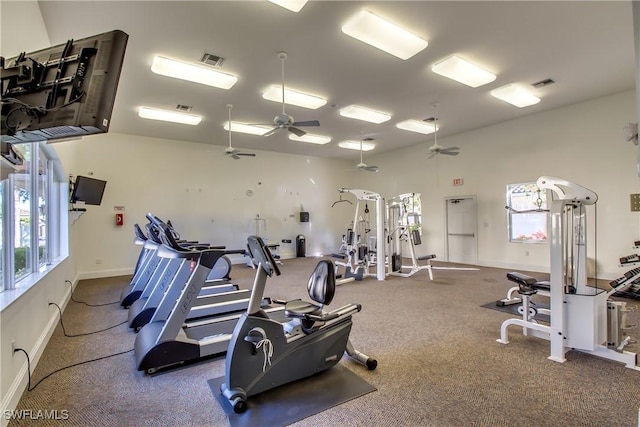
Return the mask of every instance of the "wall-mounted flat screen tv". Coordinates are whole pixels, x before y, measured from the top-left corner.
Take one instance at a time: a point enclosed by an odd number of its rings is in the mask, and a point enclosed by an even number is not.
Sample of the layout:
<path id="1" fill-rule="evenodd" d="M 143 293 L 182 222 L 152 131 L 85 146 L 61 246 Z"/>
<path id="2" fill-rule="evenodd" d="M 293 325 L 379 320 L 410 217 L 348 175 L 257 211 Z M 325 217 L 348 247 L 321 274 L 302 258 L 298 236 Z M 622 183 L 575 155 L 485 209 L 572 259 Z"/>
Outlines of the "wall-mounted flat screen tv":
<path id="1" fill-rule="evenodd" d="M 122 31 L 117 30 L 82 39 L 70 40 L 63 44 L 30 53 L 24 53 L 2 62 L 1 94 L 3 99 L 1 111 L 1 141 L 8 143 L 51 141 L 108 132 L 128 39 L 128 35 Z"/>
<path id="2" fill-rule="evenodd" d="M 106 181 L 84 176 L 77 176 L 71 194 L 71 203 L 82 202 L 87 205 L 100 205 L 101 203 L 106 185 Z"/>

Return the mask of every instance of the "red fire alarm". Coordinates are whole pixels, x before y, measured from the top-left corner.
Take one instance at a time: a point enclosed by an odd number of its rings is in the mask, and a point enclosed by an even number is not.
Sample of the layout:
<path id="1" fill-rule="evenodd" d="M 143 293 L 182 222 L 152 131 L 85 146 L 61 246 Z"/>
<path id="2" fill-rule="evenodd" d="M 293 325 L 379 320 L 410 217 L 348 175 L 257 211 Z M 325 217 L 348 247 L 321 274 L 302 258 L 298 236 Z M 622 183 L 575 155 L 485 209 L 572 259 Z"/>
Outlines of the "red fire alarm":
<path id="1" fill-rule="evenodd" d="M 116 213 L 115 216 L 116 226 L 123 226 L 124 224 L 123 214 L 121 213 Z"/>

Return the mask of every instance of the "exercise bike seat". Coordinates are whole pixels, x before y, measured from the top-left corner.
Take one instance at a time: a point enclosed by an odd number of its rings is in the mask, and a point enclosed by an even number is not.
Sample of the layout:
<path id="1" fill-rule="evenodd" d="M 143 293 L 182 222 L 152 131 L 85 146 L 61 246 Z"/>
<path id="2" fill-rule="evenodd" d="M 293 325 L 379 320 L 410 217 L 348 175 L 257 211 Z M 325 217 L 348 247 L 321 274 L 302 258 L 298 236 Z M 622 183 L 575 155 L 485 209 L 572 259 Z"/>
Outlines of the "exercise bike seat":
<path id="1" fill-rule="evenodd" d="M 290 301 L 285 304 L 285 317 L 305 319 L 316 321 L 325 321 L 339 316 L 331 315 L 322 311 L 323 306 L 331 303 L 335 294 L 336 285 L 334 268 L 332 263 L 327 260 L 321 260 L 317 265 L 310 277 L 307 286 L 309 296 L 314 302 L 299 300 Z"/>

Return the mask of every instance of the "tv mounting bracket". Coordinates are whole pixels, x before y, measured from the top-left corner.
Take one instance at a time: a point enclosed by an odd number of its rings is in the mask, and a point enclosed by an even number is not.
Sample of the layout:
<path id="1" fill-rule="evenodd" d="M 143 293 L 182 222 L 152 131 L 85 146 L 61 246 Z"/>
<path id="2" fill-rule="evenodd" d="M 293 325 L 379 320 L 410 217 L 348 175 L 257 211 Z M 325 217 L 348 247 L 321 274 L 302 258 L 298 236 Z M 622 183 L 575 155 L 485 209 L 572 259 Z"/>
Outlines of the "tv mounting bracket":
<path id="1" fill-rule="evenodd" d="M 45 106 L 33 106 L 29 110 L 29 115 L 42 116 L 56 106 L 56 101 L 60 95 L 65 96 L 64 105 L 78 101 L 84 93 L 83 84 L 90 58 L 96 54 L 97 48 L 82 48 L 80 53 L 69 55 L 73 44 L 73 39 L 67 41 L 60 58 L 47 61 L 46 63 L 39 63 L 31 58 L 27 58 L 24 52 L 19 55 L 12 66 L 5 68 L 5 59 L 0 57 L 1 73 L 0 78 L 2 82 L 2 97 L 6 98 L 13 94 L 28 93 L 50 89 Z M 77 70 L 71 76 L 63 77 L 66 66 L 74 62 L 78 62 Z M 47 71 L 55 67 L 55 75 L 52 80 L 44 81 Z M 61 86 L 71 83 L 71 89 L 68 93 L 60 94 Z M 28 126 L 28 122 L 15 131 L 22 130 Z M 8 81 L 5 89 L 5 81 Z"/>

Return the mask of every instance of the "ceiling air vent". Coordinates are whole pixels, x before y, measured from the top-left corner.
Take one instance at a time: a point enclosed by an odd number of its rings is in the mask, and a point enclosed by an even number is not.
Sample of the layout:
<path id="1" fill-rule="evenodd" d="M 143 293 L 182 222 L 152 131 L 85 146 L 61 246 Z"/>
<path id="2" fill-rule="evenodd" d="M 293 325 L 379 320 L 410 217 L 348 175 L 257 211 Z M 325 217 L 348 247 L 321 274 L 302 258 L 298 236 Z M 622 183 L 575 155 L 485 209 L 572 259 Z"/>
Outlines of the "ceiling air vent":
<path id="1" fill-rule="evenodd" d="M 549 78 L 548 78 L 532 84 L 531 84 L 533 87 L 538 88 L 546 87 L 547 86 L 555 83 L 555 81 Z"/>
<path id="2" fill-rule="evenodd" d="M 225 60 L 224 58 L 219 57 L 219 56 L 208 53 L 204 53 L 204 54 L 200 62 L 209 65 L 216 67 L 221 67 Z"/>
<path id="3" fill-rule="evenodd" d="M 176 108 L 177 108 L 178 111 L 185 112 L 189 112 L 191 111 L 193 107 L 191 106 L 184 105 L 182 104 L 178 104 Z"/>

